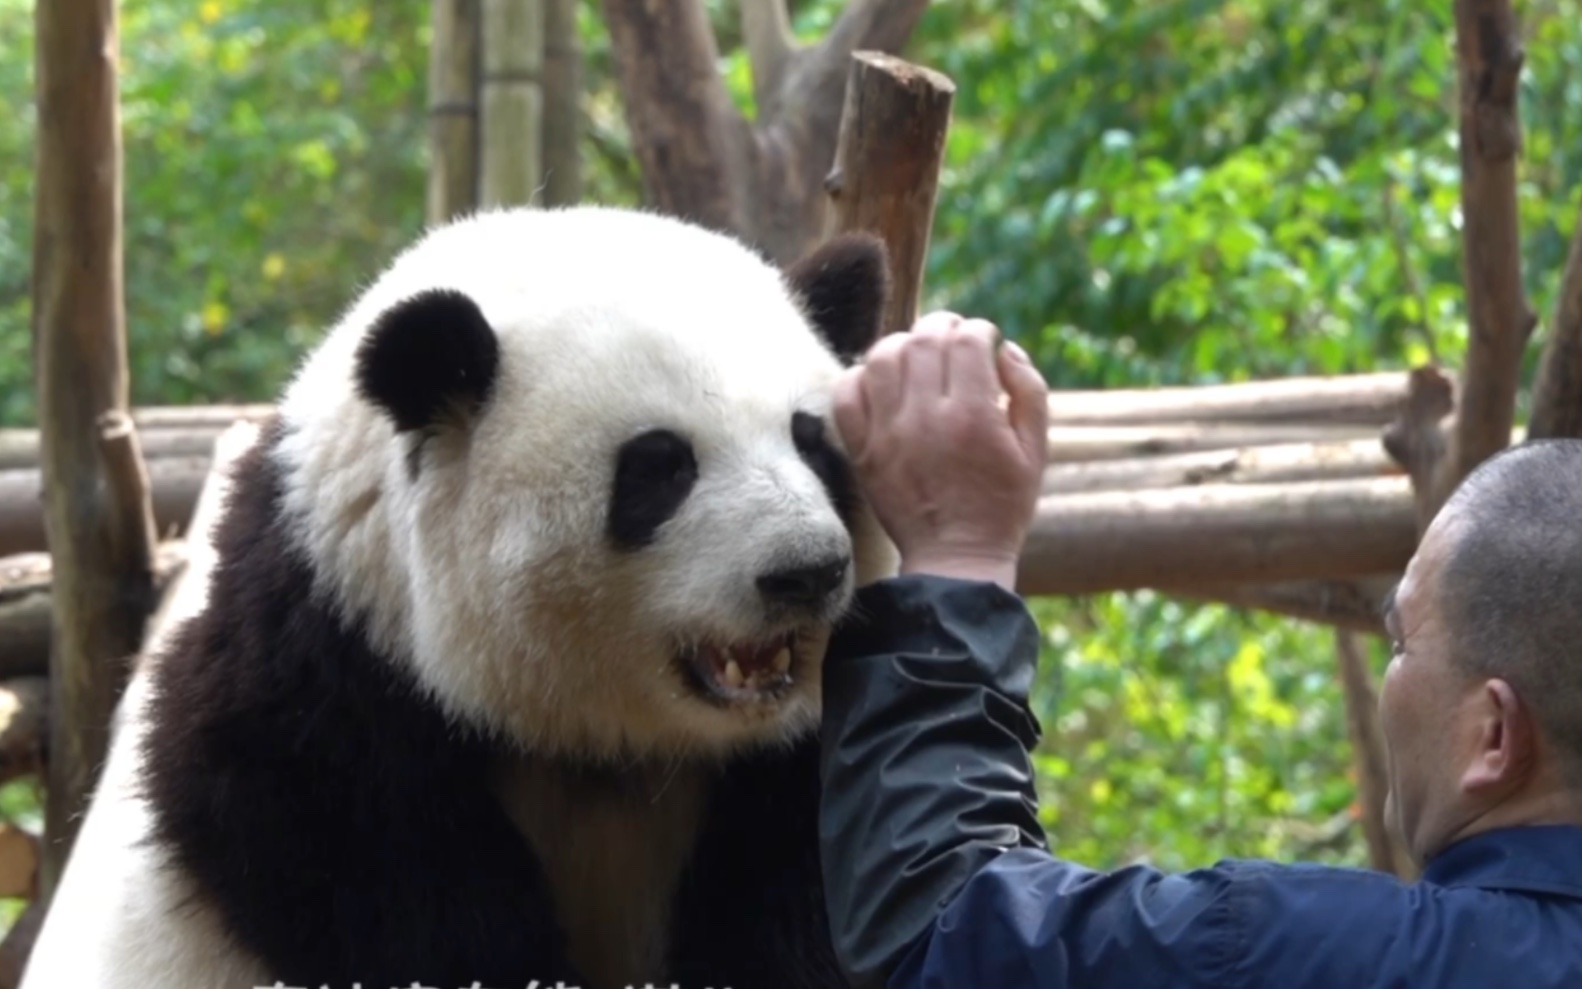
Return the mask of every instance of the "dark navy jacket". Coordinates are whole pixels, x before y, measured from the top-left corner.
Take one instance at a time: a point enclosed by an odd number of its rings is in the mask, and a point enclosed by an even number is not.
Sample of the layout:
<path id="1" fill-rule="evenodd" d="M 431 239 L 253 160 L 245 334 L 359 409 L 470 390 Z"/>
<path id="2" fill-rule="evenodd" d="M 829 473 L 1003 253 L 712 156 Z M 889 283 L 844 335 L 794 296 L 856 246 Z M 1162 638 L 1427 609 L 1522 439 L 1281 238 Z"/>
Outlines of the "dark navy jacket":
<path id="1" fill-rule="evenodd" d="M 1582 986 L 1582 827 L 1530 827 L 1486 833 L 1457 843 L 1431 861 L 1417 884 L 1367 870 L 1235 861 L 1177 876 L 1138 866 L 1105 874 L 1051 855 L 1037 820 L 1030 751 L 1040 730 L 1026 703 L 1037 657 L 1038 631 L 1020 599 L 994 585 L 906 576 L 863 589 L 852 622 L 833 640 L 826 672 L 821 841 L 831 924 L 842 965 L 855 986 L 901 989 L 1532 989 Z"/>

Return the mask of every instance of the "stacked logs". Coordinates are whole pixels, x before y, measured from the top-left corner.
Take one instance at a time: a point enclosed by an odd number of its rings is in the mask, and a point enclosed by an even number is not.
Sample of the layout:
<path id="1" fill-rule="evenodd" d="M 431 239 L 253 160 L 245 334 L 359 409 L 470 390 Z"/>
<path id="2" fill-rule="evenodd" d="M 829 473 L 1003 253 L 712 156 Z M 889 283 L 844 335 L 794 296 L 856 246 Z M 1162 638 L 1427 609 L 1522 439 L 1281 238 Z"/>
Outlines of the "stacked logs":
<path id="1" fill-rule="evenodd" d="M 1387 373 L 1191 387 L 1097 391 L 1056 391 L 1051 395 L 1050 464 L 1021 576 L 1025 594 L 1066 595 L 1152 588 L 1195 598 L 1266 608 L 1351 628 L 1375 631 L 1377 594 L 1404 565 L 1416 543 L 1411 481 L 1386 451 L 1380 436 L 1400 414 L 1408 392 L 1408 374 Z M 0 430 L 0 677 L 41 674 L 47 667 L 49 569 L 44 536 L 36 430 Z M 134 413 L 148 467 L 165 574 L 179 561 L 181 537 L 209 471 L 214 442 L 233 421 L 257 421 L 272 411 L 266 405 L 139 409 Z"/>

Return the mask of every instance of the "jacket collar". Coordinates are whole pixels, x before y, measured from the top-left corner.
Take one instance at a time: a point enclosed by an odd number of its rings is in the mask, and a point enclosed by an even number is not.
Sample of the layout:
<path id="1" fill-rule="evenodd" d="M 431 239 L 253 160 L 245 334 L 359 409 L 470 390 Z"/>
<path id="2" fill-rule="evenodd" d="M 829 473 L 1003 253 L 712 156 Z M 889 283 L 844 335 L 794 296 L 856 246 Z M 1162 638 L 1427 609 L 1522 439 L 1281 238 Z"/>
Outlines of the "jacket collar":
<path id="1" fill-rule="evenodd" d="M 1424 882 L 1450 887 L 1460 886 L 1541 893 L 1582 899 L 1582 826 L 1543 825 L 1497 829 L 1469 837 L 1446 848 L 1427 865 L 1422 876 Z"/>

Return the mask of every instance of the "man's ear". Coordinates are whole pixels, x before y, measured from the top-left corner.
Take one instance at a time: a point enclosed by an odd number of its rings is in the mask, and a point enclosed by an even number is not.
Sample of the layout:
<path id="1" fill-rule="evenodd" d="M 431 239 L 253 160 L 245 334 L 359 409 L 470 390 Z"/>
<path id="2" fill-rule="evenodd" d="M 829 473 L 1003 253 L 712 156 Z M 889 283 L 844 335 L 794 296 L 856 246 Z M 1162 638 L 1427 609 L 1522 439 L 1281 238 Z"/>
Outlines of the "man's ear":
<path id="1" fill-rule="evenodd" d="M 829 240 L 786 270 L 785 280 L 817 331 L 844 365 L 850 366 L 866 352 L 880 333 L 890 291 L 889 261 L 883 241 L 869 233 L 850 233 Z"/>
<path id="2" fill-rule="evenodd" d="M 1496 678 L 1485 681 L 1480 688 L 1471 716 L 1475 720 L 1477 735 L 1473 758 L 1463 769 L 1461 787 L 1467 793 L 1490 792 L 1513 787 L 1525 781 L 1537 765 L 1540 745 L 1539 730 L 1530 710 L 1507 681 Z"/>

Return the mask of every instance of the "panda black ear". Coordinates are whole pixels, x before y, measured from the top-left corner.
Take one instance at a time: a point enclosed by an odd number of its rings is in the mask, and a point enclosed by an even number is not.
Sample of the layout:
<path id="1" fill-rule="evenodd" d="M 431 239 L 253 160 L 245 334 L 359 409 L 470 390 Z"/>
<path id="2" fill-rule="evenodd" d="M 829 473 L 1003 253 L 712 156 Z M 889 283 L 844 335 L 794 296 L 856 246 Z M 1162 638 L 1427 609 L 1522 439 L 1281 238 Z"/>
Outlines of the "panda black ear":
<path id="1" fill-rule="evenodd" d="M 358 389 L 367 400 L 387 412 L 399 432 L 423 429 L 457 414 L 473 415 L 487 402 L 498 374 L 499 346 L 495 332 L 474 300 L 459 291 L 434 289 L 413 295 L 378 316 L 359 345 L 355 362 Z"/>
<path id="2" fill-rule="evenodd" d="M 867 233 L 852 233 L 833 238 L 788 268 L 785 277 L 793 292 L 798 296 L 814 326 L 844 364 L 850 365 L 865 353 L 878 337 L 890 290 L 888 258 L 883 241 Z"/>

